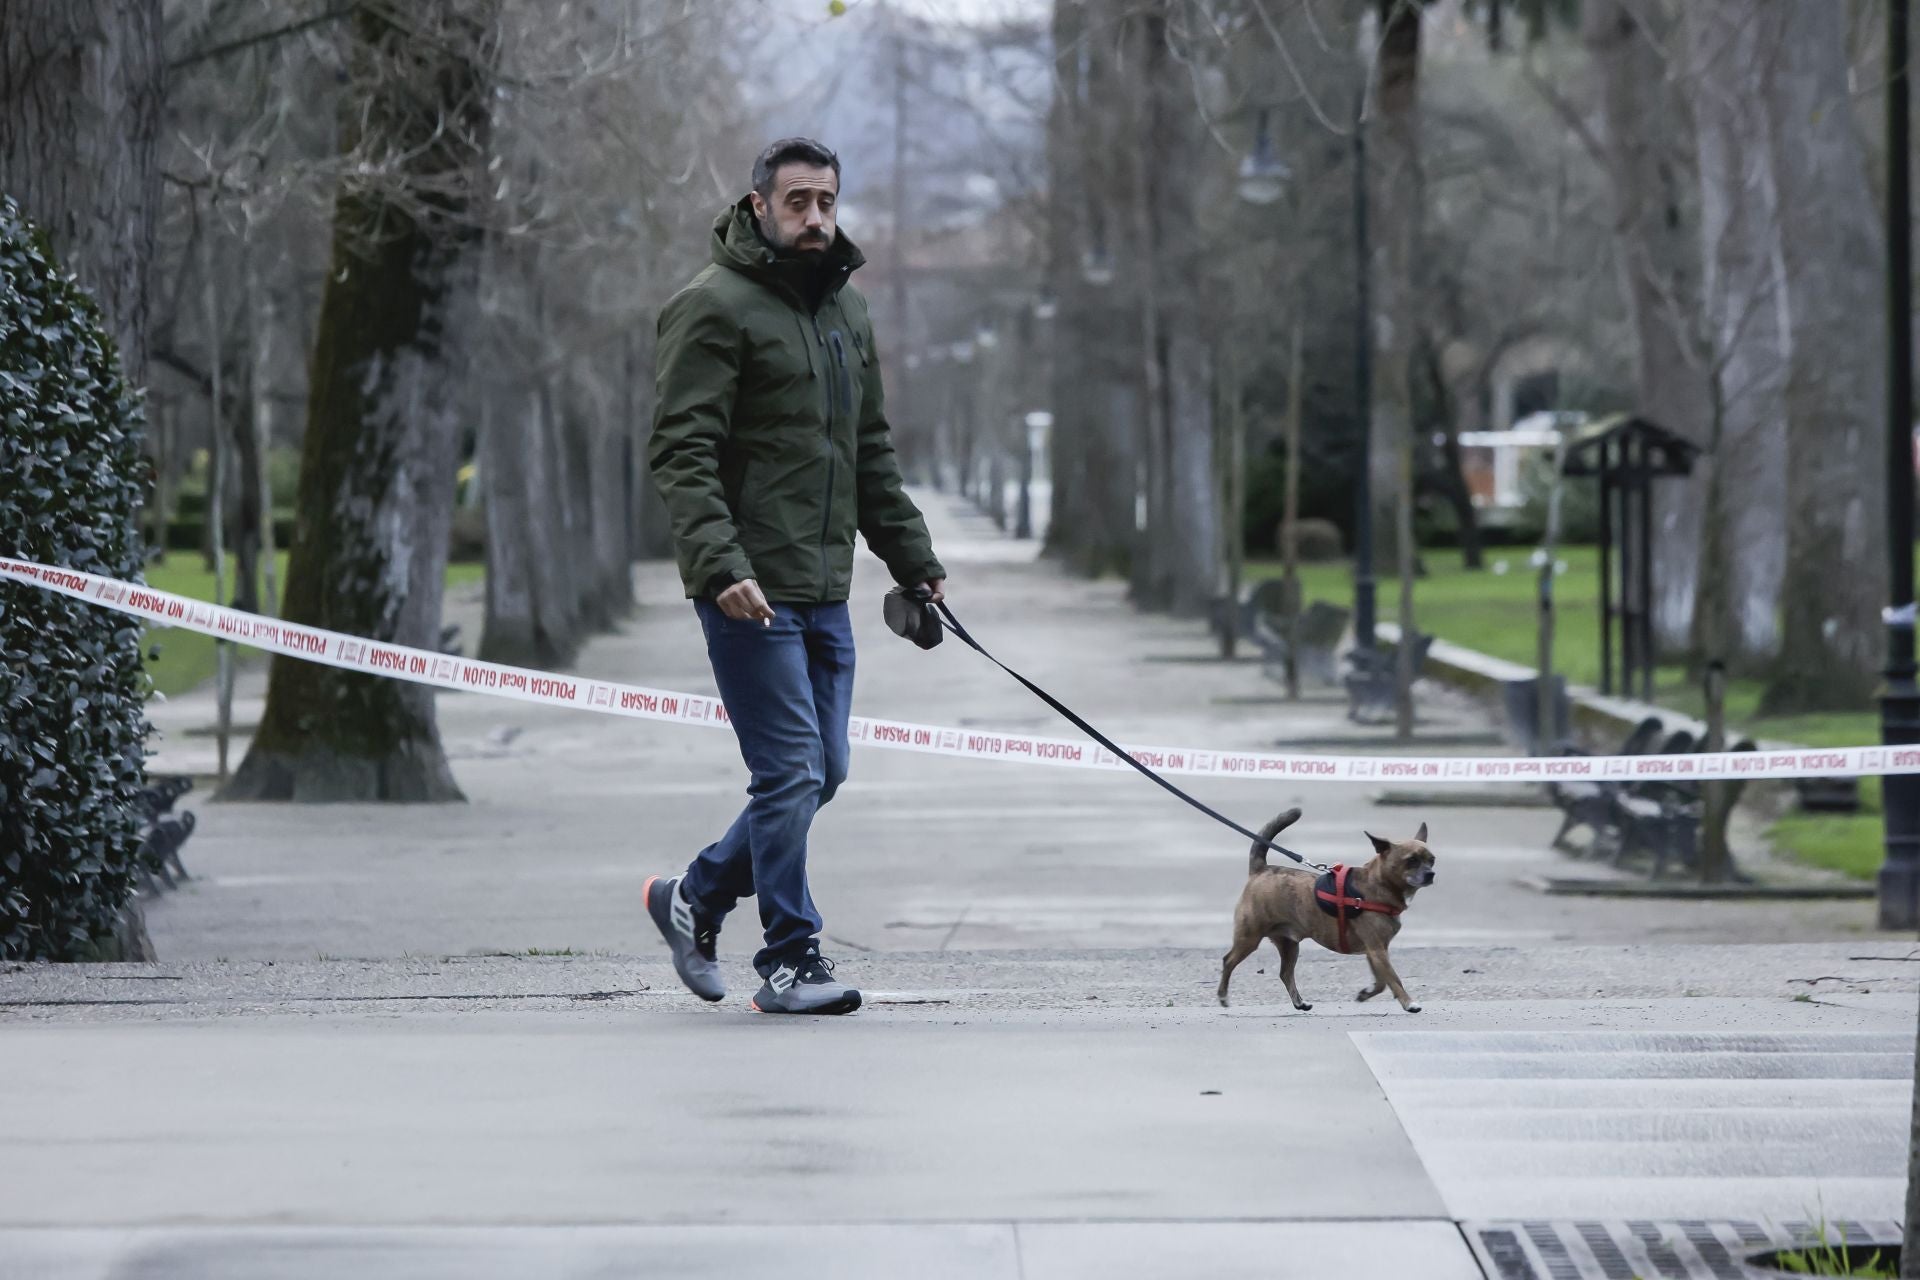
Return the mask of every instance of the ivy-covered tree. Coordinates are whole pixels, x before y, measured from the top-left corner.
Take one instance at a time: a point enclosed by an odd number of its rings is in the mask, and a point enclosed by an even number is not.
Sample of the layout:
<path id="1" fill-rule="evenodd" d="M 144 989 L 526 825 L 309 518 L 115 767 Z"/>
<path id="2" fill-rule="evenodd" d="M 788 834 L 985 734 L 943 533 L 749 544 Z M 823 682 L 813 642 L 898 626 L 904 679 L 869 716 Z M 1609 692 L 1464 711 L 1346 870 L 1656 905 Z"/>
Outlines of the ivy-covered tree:
<path id="1" fill-rule="evenodd" d="M 142 832 L 136 801 L 144 783 L 146 722 L 139 624 L 134 619 L 23 583 L 0 579 L 0 959 L 137 958 L 141 949 L 136 913 L 128 914 Z M 121 375 L 118 353 L 94 300 L 58 267 L 46 242 L 9 198 L 0 204 L 0 555 L 135 581 L 144 561 L 137 517 L 144 485 L 142 404 Z"/>

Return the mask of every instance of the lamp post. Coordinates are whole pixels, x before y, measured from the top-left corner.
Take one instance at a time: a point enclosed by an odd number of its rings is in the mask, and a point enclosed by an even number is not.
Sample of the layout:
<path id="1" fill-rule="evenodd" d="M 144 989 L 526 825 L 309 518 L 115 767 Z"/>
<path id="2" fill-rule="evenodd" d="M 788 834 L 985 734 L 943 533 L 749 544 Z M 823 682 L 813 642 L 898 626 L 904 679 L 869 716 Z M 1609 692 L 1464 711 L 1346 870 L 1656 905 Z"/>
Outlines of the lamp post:
<path id="1" fill-rule="evenodd" d="M 1887 532 L 1890 563 L 1890 604 L 1886 611 L 1887 635 L 1886 684 L 1880 700 L 1882 741 L 1889 746 L 1920 741 L 1920 686 L 1916 686 L 1913 544 L 1915 466 L 1912 430 L 1913 387 L 1912 378 L 1910 177 L 1909 156 L 1909 0 L 1889 0 L 1888 19 L 1887 134 L 1888 143 L 1887 226 L 1888 273 Z M 1884 862 L 1878 877 L 1880 927 L 1910 931 L 1920 926 L 1920 777 L 1890 774 L 1883 778 Z"/>
<path id="2" fill-rule="evenodd" d="M 1354 628 L 1357 646 L 1370 650 L 1375 647 L 1375 583 L 1373 573 L 1373 515 L 1370 477 L 1371 463 L 1372 405 L 1371 385 L 1372 369 L 1371 260 L 1368 220 L 1368 183 L 1365 134 L 1366 126 L 1366 86 L 1364 81 L 1357 91 L 1352 131 L 1354 182 L 1354 235 L 1356 251 L 1356 392 L 1360 454 L 1355 476 Z"/>
<path id="3" fill-rule="evenodd" d="M 1220 597 L 1216 603 L 1216 619 L 1223 658 L 1233 658 L 1239 629 L 1239 609 L 1246 495 L 1244 426 L 1239 399 L 1242 391 L 1234 365 L 1228 363 L 1226 466 L 1222 469 L 1227 497 L 1221 546 Z M 1291 169 L 1277 156 L 1270 128 L 1270 110 L 1262 107 L 1257 115 L 1253 141 L 1239 168 L 1238 195 L 1249 204 L 1262 207 L 1277 204 L 1290 189 Z M 1283 590 L 1285 598 L 1284 617 L 1289 645 L 1288 670 L 1292 671 L 1292 626 L 1298 611 L 1297 586 L 1293 556 L 1294 508 L 1289 504 L 1282 522 L 1281 541 L 1286 567 Z M 1287 430 L 1288 494 L 1293 495 L 1298 469 L 1298 412 L 1290 413 Z M 1298 409 L 1297 364 L 1288 372 L 1290 407 Z"/>
<path id="4" fill-rule="evenodd" d="M 1356 269 L 1355 370 L 1359 457 L 1354 480 L 1354 627 L 1357 646 L 1371 650 L 1376 644 L 1376 586 L 1374 576 L 1371 476 L 1372 363 L 1371 264 L 1366 143 L 1366 86 L 1363 82 L 1356 91 L 1351 137 L 1353 172 L 1353 231 Z M 1275 154 L 1269 128 L 1269 112 L 1263 109 L 1258 114 L 1254 144 L 1240 164 L 1240 197 L 1259 206 L 1276 202 L 1287 188 L 1290 170 Z"/>
<path id="5" fill-rule="evenodd" d="M 998 356 L 999 336 L 991 320 L 979 323 L 974 340 L 981 362 L 978 380 L 983 407 L 977 413 L 983 425 L 987 454 L 987 475 L 986 512 L 1003 533 L 1008 528 L 1005 486 L 1005 468 L 1007 451 L 1004 391 L 1005 374 Z"/>

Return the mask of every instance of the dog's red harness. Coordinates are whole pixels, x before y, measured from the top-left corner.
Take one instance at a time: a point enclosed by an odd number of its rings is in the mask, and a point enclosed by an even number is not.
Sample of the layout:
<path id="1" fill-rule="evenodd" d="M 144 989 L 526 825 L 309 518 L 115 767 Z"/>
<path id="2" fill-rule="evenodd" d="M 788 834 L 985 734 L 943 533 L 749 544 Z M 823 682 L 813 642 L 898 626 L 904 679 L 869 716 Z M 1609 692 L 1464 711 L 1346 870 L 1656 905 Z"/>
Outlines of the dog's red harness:
<path id="1" fill-rule="evenodd" d="M 1365 899 L 1357 893 L 1349 893 L 1346 883 L 1349 870 L 1342 864 L 1335 864 L 1315 882 L 1315 896 L 1321 910 L 1335 917 L 1337 925 L 1338 952 L 1349 953 L 1348 938 L 1349 911 L 1368 911 L 1391 916 L 1402 914 L 1404 908 Z"/>

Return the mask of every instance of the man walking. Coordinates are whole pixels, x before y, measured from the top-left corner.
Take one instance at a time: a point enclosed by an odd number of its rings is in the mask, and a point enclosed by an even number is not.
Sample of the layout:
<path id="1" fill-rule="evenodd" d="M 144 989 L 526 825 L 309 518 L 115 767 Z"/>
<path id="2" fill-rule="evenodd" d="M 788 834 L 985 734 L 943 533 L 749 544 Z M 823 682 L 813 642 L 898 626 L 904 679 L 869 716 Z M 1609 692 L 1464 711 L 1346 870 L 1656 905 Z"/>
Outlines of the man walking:
<path id="1" fill-rule="evenodd" d="M 865 257 L 835 226 L 840 161 L 818 142 L 792 137 L 772 144 L 755 162 L 750 193 L 715 220 L 711 263 L 667 303 L 658 321 L 656 410 L 648 457 L 670 519 L 679 571 L 701 622 L 714 675 L 751 775 L 748 804 L 724 835 L 700 853 L 681 877 L 649 879 L 644 892 L 647 910 L 671 948 L 675 969 L 690 991 L 712 1002 L 725 997 L 714 950 L 720 923 L 742 897 L 757 895 L 765 943 L 753 962 L 764 981 L 751 1006 L 759 1012 L 838 1014 L 859 1008 L 860 993 L 837 980 L 817 944 L 823 924 L 809 893 L 806 871 L 809 824 L 846 777 L 854 650 L 847 608 L 856 529 L 901 586 L 925 586 L 939 599 L 945 577 L 920 512 L 907 497 L 882 406 L 880 373 L 865 300 L 848 282 Z"/>

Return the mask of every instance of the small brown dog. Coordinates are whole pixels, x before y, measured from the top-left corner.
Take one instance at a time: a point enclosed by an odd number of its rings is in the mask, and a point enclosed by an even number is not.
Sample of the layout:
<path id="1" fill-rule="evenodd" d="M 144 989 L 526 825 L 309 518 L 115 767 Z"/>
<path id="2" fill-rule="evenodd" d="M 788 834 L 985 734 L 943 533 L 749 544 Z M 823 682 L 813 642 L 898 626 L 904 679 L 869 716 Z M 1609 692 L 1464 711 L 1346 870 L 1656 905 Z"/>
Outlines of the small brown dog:
<path id="1" fill-rule="evenodd" d="M 1294 976 L 1301 940 L 1310 938 L 1330 950 L 1346 953 L 1364 951 L 1376 980 L 1356 997 L 1364 1002 L 1389 987 L 1406 1012 L 1417 1012 L 1388 957 L 1388 945 L 1400 929 L 1399 915 L 1407 908 L 1417 890 L 1434 882 L 1435 857 L 1427 847 L 1427 827 L 1423 822 L 1412 841 L 1390 842 L 1368 834 L 1376 852 L 1374 860 L 1348 873 L 1338 867 L 1330 877 L 1317 877 L 1309 870 L 1267 866 L 1267 850 L 1263 842 L 1252 845 L 1248 879 L 1235 909 L 1233 942 L 1224 958 L 1217 996 L 1222 1007 L 1228 1005 L 1228 987 L 1233 970 L 1269 937 L 1282 956 L 1280 974 L 1295 1008 L 1304 1011 L 1313 1007 L 1301 998 Z M 1268 843 L 1302 814 L 1296 807 L 1278 816 L 1259 833 Z"/>

